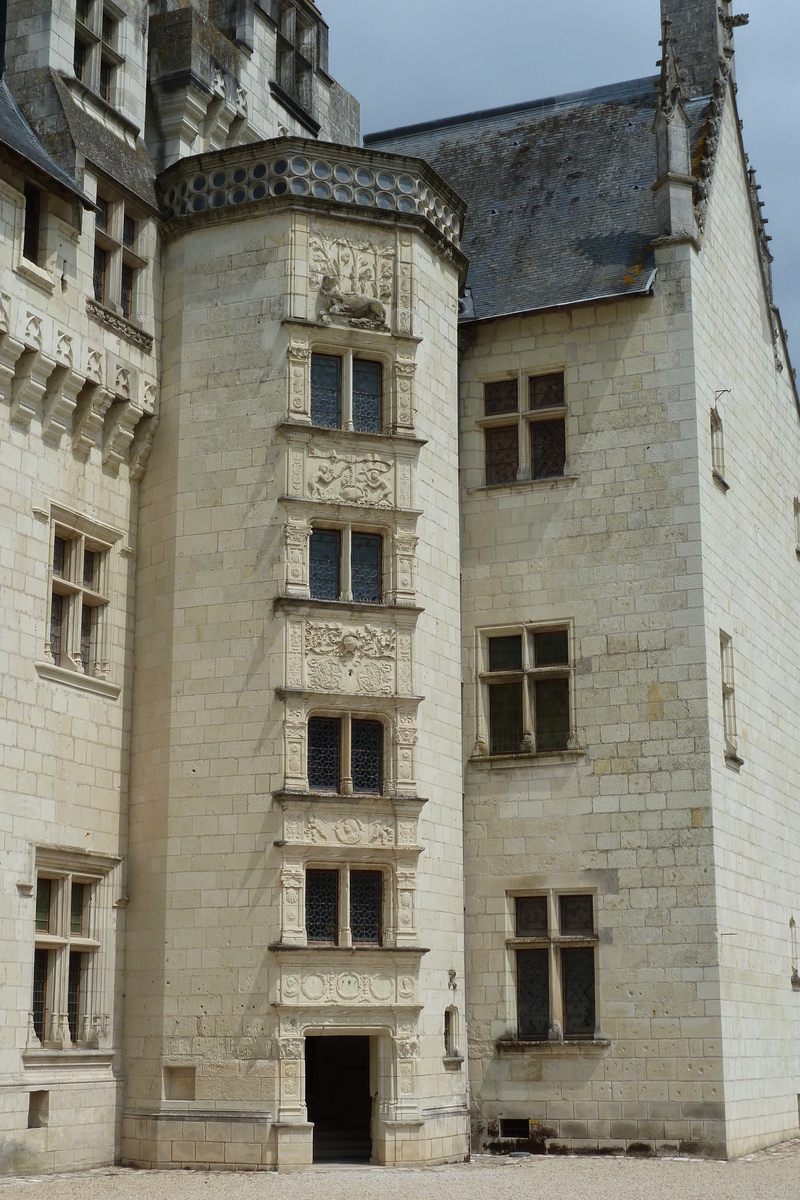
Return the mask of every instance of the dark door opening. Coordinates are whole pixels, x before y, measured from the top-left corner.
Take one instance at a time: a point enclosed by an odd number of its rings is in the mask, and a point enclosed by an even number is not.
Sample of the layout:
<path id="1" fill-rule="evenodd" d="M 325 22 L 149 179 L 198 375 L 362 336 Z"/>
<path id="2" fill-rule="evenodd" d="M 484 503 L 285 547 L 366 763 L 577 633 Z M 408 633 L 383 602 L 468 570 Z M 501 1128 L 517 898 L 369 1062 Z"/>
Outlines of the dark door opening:
<path id="1" fill-rule="evenodd" d="M 309 1121 L 313 1122 L 313 1161 L 370 1160 L 371 1154 L 370 1038 L 366 1037 L 338 1037 L 307 1037 L 305 1043 L 306 1067 L 306 1098 Z"/>

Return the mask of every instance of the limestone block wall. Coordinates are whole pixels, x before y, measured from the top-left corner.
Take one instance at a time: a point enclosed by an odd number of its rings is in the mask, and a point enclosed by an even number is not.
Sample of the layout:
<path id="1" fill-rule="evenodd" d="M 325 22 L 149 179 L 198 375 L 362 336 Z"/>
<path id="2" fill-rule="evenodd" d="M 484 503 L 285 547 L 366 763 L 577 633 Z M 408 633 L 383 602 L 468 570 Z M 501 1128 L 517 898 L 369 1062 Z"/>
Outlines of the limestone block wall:
<path id="1" fill-rule="evenodd" d="M 4 512 L 0 548 L 6 609 L 0 639 L 3 698 L 0 780 L 2 785 L 0 931 L 3 988 L 0 1037 L 0 1173 L 45 1172 L 113 1162 L 118 1146 L 126 837 L 125 812 L 131 686 L 137 479 L 147 454 L 133 432 L 143 415 L 145 380 L 154 384 L 146 403 L 156 412 L 154 356 L 89 319 L 82 262 L 92 251 L 72 225 L 71 206 L 51 195 L 43 200 L 42 256 L 36 264 L 22 256 L 23 177 L 5 169 L 0 184 L 0 490 Z M 83 564 L 74 558 L 84 545 L 97 554 L 92 588 L 104 594 L 87 661 L 83 661 L 76 596 L 84 582 Z M 70 563 L 60 661 L 51 640 L 54 536 L 64 538 Z M 40 1040 L 32 1021 L 34 949 L 47 949 L 45 1038 Z M 68 1024 L 68 955 L 84 954 L 78 985 L 76 1039 Z M 37 874 L 51 881 L 50 929 L 35 931 Z M 84 914 L 79 932 L 69 927 L 70 884 L 84 883 Z"/>
<path id="2" fill-rule="evenodd" d="M 176 226 L 165 249 L 163 416 L 143 491 L 131 804 L 131 899 L 127 948 L 126 1089 L 122 1159 L 143 1164 L 273 1166 L 308 1162 L 311 1148 L 303 1090 L 303 1037 L 328 1031 L 370 1035 L 380 1099 L 373 1115 L 373 1148 L 378 1160 L 431 1161 L 467 1153 L 463 1064 L 443 1059 L 444 1008 L 463 1010 L 459 742 L 455 342 L 457 269 L 414 229 L 329 215 L 321 205 L 303 212 L 269 201 L 227 220 Z M 360 952 L 304 948 L 303 873 L 306 863 L 381 867 L 387 881 L 386 949 Z M 346 603 L 318 613 L 308 598 L 307 539 L 314 521 L 381 529 L 390 552 L 391 591 L 374 641 L 375 618 Z M 308 793 L 305 721 L 319 708 L 386 720 L 387 776 L 381 798 L 326 797 Z M 382 362 L 389 434 L 311 429 L 308 405 L 310 354 L 362 352 Z M 365 256 L 379 286 L 381 318 L 320 320 L 320 254 Z"/>
<path id="3" fill-rule="evenodd" d="M 698 1154 L 724 1154 L 725 1137 L 709 759 L 708 702 L 691 306 L 687 295 L 692 250 L 678 246 L 661 248 L 653 296 L 480 325 L 462 363 L 462 549 L 465 692 L 467 956 L 473 1126 L 477 1145 L 528 1144 L 519 1121 L 537 1146 L 680 1148 Z M 518 1040 L 513 900 L 520 894 L 549 897 L 551 936 L 560 895 L 591 894 L 595 919 L 595 1035 L 582 1041 Z M 494 757 L 488 752 L 487 702 L 480 676 L 488 668 L 486 638 L 555 627 L 568 630 L 570 642 L 571 736 L 566 751 Z M 517 377 L 525 409 L 528 376 L 564 372 L 567 464 L 562 478 L 484 488 L 483 384 Z M 557 1010 L 559 982 L 550 975 L 551 1019 Z"/>
<path id="4" fill-rule="evenodd" d="M 797 956 L 789 921 L 799 921 L 800 889 L 797 848 L 800 827 L 795 760 L 799 731 L 800 679 L 798 611 L 797 501 L 800 485 L 800 420 L 783 340 L 773 341 L 775 321 L 768 309 L 733 96 L 728 97 L 704 243 L 692 275 L 693 306 L 696 315 L 697 421 L 705 610 L 713 832 L 719 930 L 722 1020 L 728 1151 L 733 1156 L 797 1134 L 800 1085 L 800 994 L 790 982 Z M 720 633 L 732 639 L 736 761 L 726 755 L 720 652 Z M 710 410 L 717 411 L 724 459 L 713 476 Z"/>

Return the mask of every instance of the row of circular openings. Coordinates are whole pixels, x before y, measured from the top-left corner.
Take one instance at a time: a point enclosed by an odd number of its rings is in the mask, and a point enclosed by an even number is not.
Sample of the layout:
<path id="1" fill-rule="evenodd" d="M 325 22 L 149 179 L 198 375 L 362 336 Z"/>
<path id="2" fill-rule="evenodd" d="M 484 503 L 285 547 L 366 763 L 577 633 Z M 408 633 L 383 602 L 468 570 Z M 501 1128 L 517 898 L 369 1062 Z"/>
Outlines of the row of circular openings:
<path id="1" fill-rule="evenodd" d="M 173 194 L 166 199 L 177 214 L 183 211 L 201 212 L 207 207 L 221 208 L 229 204 L 239 204 L 249 200 L 263 199 L 268 193 L 276 197 L 287 195 L 311 195 L 321 199 L 332 199 L 344 203 L 354 203 L 366 207 L 376 206 L 385 210 L 397 208 L 400 212 L 413 213 L 420 207 L 412 197 L 395 197 L 385 193 L 374 194 L 361 189 L 355 192 L 350 188 L 339 186 L 334 188 L 324 183 L 307 184 L 304 180 L 295 179 L 290 181 L 276 179 L 269 187 L 263 183 L 248 188 L 234 188 L 231 192 L 215 191 L 208 196 L 204 194 L 194 195 L 187 200 Z"/>
<path id="2" fill-rule="evenodd" d="M 230 185 L 244 185 L 249 179 L 262 180 L 269 172 L 274 177 L 294 176 L 319 181 L 329 180 L 334 185 L 348 185 L 361 188 L 376 188 L 383 192 L 399 191 L 403 195 L 412 195 L 417 189 L 417 182 L 409 176 L 403 175 L 397 177 L 385 171 L 373 172 L 365 168 L 352 169 L 342 163 L 334 167 L 322 161 L 317 161 L 311 164 L 305 159 L 278 159 L 270 167 L 265 163 L 257 163 L 249 171 L 243 167 L 237 168 L 229 175 L 223 171 L 216 171 L 209 177 L 199 174 L 191 182 L 183 181 L 177 189 L 171 189 L 167 196 L 170 202 L 177 196 L 184 197 L 188 191 L 201 192 L 208 188 L 217 189 Z"/>

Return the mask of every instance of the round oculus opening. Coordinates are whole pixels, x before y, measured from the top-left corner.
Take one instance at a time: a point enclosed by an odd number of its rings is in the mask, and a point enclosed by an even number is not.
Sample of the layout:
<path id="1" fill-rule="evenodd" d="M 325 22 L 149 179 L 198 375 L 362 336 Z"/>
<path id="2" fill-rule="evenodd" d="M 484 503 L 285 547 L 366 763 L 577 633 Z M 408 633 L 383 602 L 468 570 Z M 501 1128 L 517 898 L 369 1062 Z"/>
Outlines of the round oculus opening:
<path id="1" fill-rule="evenodd" d="M 315 178 L 323 180 L 330 178 L 331 174 L 331 169 L 328 163 L 320 161 L 316 161 L 313 166 L 313 174 Z"/>
<path id="2" fill-rule="evenodd" d="M 356 203 L 362 206 L 371 206 L 374 202 L 372 194 L 363 190 L 359 190 L 356 194 Z"/>
<path id="3" fill-rule="evenodd" d="M 395 181 L 393 176 L 385 172 L 381 172 L 376 175 L 376 182 L 379 187 L 384 190 L 391 190 L 395 185 Z"/>
<path id="4" fill-rule="evenodd" d="M 265 163 L 259 161 L 252 169 L 252 177 L 258 179 L 263 178 L 267 173 L 267 167 Z"/>
<path id="5" fill-rule="evenodd" d="M 340 186 L 335 188 L 334 193 L 334 198 L 340 202 L 347 203 L 352 201 L 352 192 L 350 188 Z"/>
<path id="6" fill-rule="evenodd" d="M 195 177 L 192 183 L 192 186 L 195 191 L 201 191 L 206 187 L 207 181 L 205 176 L 201 175 Z"/>
<path id="7" fill-rule="evenodd" d="M 349 183 L 352 179 L 352 171 L 347 167 L 339 164 L 334 170 L 334 177 L 338 182 L 345 183 Z"/>
<path id="8" fill-rule="evenodd" d="M 304 175 L 308 173 L 310 169 L 308 161 L 300 157 L 296 157 L 292 159 L 291 168 L 294 174 L 299 175 Z"/>
<path id="9" fill-rule="evenodd" d="M 291 181 L 290 188 L 292 193 L 296 195 L 304 195 L 308 194 L 309 188 L 308 182 L 304 179 L 296 178 Z"/>
<path id="10" fill-rule="evenodd" d="M 226 176 L 224 172 L 218 172 L 213 175 L 211 182 L 215 188 L 220 188 L 224 186 L 226 182 Z"/>
<path id="11" fill-rule="evenodd" d="M 272 170 L 275 175 L 283 175 L 287 172 L 289 165 L 287 159 L 279 159 L 272 165 Z"/>

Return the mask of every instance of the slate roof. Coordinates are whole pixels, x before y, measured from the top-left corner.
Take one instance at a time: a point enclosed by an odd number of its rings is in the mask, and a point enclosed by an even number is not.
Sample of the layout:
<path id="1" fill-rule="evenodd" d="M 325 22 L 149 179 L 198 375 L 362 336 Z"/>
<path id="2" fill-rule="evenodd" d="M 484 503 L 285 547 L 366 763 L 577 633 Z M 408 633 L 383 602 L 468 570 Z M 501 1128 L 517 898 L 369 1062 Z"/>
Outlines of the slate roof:
<path id="1" fill-rule="evenodd" d="M 657 99 L 655 77 L 366 136 L 365 145 L 426 159 L 468 203 L 462 247 L 470 262 L 467 284 L 472 296 L 463 307 L 462 319 L 483 319 L 649 290 L 655 268 L 652 244 L 658 229 L 652 184 L 656 181 L 655 137 L 652 128 Z M 686 105 L 696 141 L 708 108 L 707 97 Z"/>
<path id="2" fill-rule="evenodd" d="M 23 159 L 40 179 L 43 175 L 58 190 L 63 190 L 76 197 L 88 208 L 94 208 L 93 203 L 87 198 L 71 176 L 46 152 L 21 112 L 4 80 L 0 79 L 0 145 L 17 157 Z"/>

